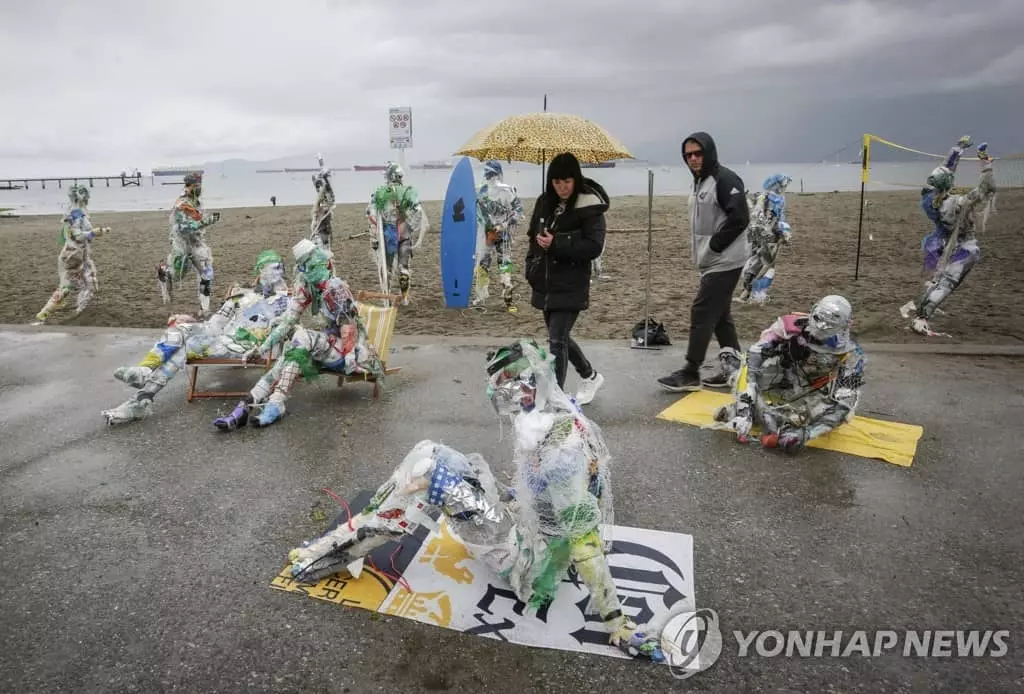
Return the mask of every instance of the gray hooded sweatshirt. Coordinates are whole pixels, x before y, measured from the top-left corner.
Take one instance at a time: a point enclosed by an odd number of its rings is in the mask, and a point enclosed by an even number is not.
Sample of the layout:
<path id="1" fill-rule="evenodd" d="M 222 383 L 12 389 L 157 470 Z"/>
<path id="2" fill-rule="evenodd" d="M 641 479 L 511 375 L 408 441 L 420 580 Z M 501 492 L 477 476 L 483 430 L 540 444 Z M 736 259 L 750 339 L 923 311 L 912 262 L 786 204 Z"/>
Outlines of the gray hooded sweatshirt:
<path id="1" fill-rule="evenodd" d="M 697 132 L 684 139 L 682 149 L 687 141 L 693 141 L 701 145 L 704 153 L 701 171 L 694 175 L 694 186 L 690 199 L 691 243 L 692 259 L 702 273 L 729 271 L 743 267 L 750 253 L 746 232 L 749 222 L 749 211 L 744 190 L 744 183 L 738 175 L 718 162 L 716 145 L 709 133 Z"/>

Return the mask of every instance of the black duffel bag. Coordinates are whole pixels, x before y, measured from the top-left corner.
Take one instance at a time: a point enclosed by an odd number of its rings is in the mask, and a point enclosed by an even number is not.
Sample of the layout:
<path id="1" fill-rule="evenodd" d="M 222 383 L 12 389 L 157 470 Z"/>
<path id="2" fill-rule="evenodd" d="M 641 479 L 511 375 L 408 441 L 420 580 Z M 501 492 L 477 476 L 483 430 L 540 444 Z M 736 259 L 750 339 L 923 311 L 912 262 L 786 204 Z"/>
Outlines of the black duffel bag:
<path id="1" fill-rule="evenodd" d="M 649 319 L 640 321 L 633 327 L 632 336 L 634 343 L 639 345 L 660 346 L 667 346 L 672 344 L 663 324 L 652 318 L 647 318 Z"/>

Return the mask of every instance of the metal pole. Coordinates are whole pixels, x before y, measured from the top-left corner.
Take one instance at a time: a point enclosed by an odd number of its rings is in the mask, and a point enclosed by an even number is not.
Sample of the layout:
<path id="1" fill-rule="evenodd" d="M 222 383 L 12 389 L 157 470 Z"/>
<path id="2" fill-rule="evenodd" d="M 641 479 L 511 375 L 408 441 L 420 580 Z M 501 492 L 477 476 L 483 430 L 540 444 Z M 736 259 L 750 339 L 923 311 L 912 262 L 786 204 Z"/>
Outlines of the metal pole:
<path id="1" fill-rule="evenodd" d="M 648 173 L 648 263 L 644 305 L 643 338 L 641 342 L 631 342 L 631 348 L 646 350 L 659 350 L 660 346 L 653 346 L 649 345 L 650 328 L 652 323 L 650 316 L 649 304 L 652 281 L 653 261 L 653 244 L 652 240 L 653 224 L 654 172 L 649 168 Z"/>
<path id="2" fill-rule="evenodd" d="M 652 281 L 652 255 L 653 207 L 653 190 L 654 174 L 653 170 L 648 169 L 648 238 L 647 242 L 648 246 L 648 268 L 645 297 L 644 347 L 648 346 L 650 314 L 649 309 L 649 299 Z"/>
<path id="3" fill-rule="evenodd" d="M 869 176 L 869 151 L 871 138 L 871 134 L 865 133 L 862 140 L 862 167 L 859 216 L 858 227 L 858 239 L 855 266 L 855 282 L 859 277 L 859 264 L 860 260 L 864 205 L 865 186 Z"/>
<path id="4" fill-rule="evenodd" d="M 861 243 L 863 219 L 865 185 L 862 180 L 860 195 L 860 207 L 858 228 L 857 249 L 855 267 L 855 280 L 859 279 L 859 267 L 861 248 Z"/>

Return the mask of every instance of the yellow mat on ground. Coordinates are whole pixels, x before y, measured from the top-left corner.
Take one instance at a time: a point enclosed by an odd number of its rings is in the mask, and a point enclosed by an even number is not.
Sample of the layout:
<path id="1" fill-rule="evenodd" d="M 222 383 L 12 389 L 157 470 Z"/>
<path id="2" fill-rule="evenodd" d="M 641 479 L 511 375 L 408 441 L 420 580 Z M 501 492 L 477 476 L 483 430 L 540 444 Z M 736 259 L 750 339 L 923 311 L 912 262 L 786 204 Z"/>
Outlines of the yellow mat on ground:
<path id="1" fill-rule="evenodd" d="M 923 428 L 919 426 L 855 416 L 852 422 L 843 425 L 827 435 L 810 441 L 808 446 L 841 452 L 868 458 L 877 458 L 901 466 L 908 467 L 912 464 L 918 441 L 923 433 Z M 706 391 L 698 391 L 687 395 L 658 414 L 656 418 L 707 428 L 716 424 L 713 417 L 717 409 L 732 402 L 732 394 Z"/>

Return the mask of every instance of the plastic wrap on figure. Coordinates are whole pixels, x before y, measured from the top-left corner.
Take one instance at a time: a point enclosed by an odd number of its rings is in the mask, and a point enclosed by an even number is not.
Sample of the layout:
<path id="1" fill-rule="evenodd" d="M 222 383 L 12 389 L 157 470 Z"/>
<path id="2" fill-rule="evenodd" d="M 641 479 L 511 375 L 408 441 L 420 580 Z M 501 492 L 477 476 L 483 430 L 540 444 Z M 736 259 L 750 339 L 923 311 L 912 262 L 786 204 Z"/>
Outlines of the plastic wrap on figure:
<path id="1" fill-rule="evenodd" d="M 397 260 L 399 285 L 403 304 L 407 304 L 410 284 L 410 263 L 414 249 L 419 247 L 429 227 L 429 221 L 420 203 L 417 191 L 413 187 L 404 184 L 404 172 L 397 163 L 389 163 L 385 172 L 386 182 L 375 190 L 366 209 L 372 246 L 378 264 L 384 263 L 383 276 L 388 278 L 386 291 L 392 291 L 394 265 Z"/>
<path id="2" fill-rule="evenodd" d="M 286 313 L 289 297 L 282 258 L 276 251 L 266 250 L 259 254 L 255 268 L 256 281 L 251 289 L 235 285 L 217 312 L 205 322 L 188 315 L 172 315 L 168 322 L 168 329 L 137 365 L 120 367 L 115 372 L 115 378 L 138 389 L 137 393 L 117 407 L 102 412 L 109 425 L 125 423 L 151 415 L 153 399 L 184 366 L 188 358 L 242 358 L 262 341 Z"/>
<path id="3" fill-rule="evenodd" d="M 611 458 L 600 431 L 557 385 L 551 356 L 532 340 L 521 340 L 487 355 L 487 394 L 497 414 L 512 417 L 515 440 L 513 454 L 516 471 L 513 489 L 498 484 L 483 458 L 475 454 L 467 456 L 450 447 L 427 440 L 416 445 L 364 509 L 337 528 L 291 552 L 292 573 L 299 582 L 313 582 L 342 570 L 358 576 L 365 557 L 374 549 L 422 525 L 433 527 L 431 511 L 440 511 L 453 533 L 462 540 L 471 554 L 509 582 L 521 602 L 536 610 L 550 604 L 571 565 L 586 584 L 612 643 L 632 655 L 664 660 L 656 635 L 649 635 L 624 615 L 605 555 L 602 526 L 614 524 L 610 468 Z"/>
<path id="4" fill-rule="evenodd" d="M 370 374 L 379 380 L 384 376 L 383 363 L 370 341 L 353 296 L 346 281 L 330 275 L 331 254 L 305 238 L 292 248 L 298 271 L 288 305 L 281 320 L 260 344 L 249 351 L 245 358 L 266 358 L 279 344 L 283 351 L 272 367 L 259 381 L 246 398 L 240 401 L 229 414 L 214 420 L 214 425 L 223 431 L 234 430 L 248 423 L 256 428 L 269 426 L 284 416 L 291 388 L 300 375 L 312 380 L 322 371 L 346 375 L 361 373 Z M 300 318 L 307 309 L 321 317 L 326 327 L 322 330 L 312 330 L 299 325 Z M 257 411 L 256 415 L 250 417 L 250 411 Z"/>
<path id="5" fill-rule="evenodd" d="M 483 305 L 489 297 L 490 269 L 496 257 L 502 286 L 502 296 L 507 311 L 516 312 L 513 295 L 514 285 L 512 280 L 514 269 L 512 254 L 512 244 L 518 222 L 524 215 L 522 203 L 515 188 L 502 180 L 503 172 L 500 162 L 492 160 L 485 163 L 483 174 L 484 180 L 477 192 L 478 215 L 477 220 L 485 246 L 481 251 L 474 279 L 474 305 Z"/>
<path id="6" fill-rule="evenodd" d="M 817 302 L 809 314 L 794 313 L 778 318 L 747 351 L 745 366 L 734 388 L 734 402 L 718 410 L 714 416 L 720 427 L 733 430 L 741 441 L 746 442 L 753 426 L 760 426 L 762 446 L 780 448 L 791 454 L 798 452 L 808 441 L 826 434 L 853 418 L 858 402 L 864 376 L 865 362 L 863 351 L 850 334 L 852 307 L 842 296 L 829 295 Z"/>
<path id="7" fill-rule="evenodd" d="M 966 194 L 951 195 L 954 174 L 946 167 L 937 167 L 928 178 L 926 187 L 922 192 L 921 207 L 935 229 L 923 239 L 924 269 L 933 273 L 920 297 L 903 305 L 900 310 L 904 318 L 912 318 L 911 330 L 926 336 L 941 335 L 931 330 L 928 322 L 941 304 L 960 286 L 980 257 L 980 249 L 975 231 L 983 231 L 989 217 L 994 208 L 997 189 L 993 171 L 993 163 L 987 151 L 987 144 L 983 143 L 978 147 L 980 176 L 978 185 Z"/>
<path id="8" fill-rule="evenodd" d="M 323 157 L 319 161 L 321 168 L 319 172 L 313 175 L 313 182 L 317 195 L 312 211 L 311 230 L 309 239 L 315 243 L 322 249 L 326 251 L 331 251 L 332 220 L 334 209 L 336 205 L 335 196 L 331 183 L 331 170 L 323 166 Z"/>
<path id="9" fill-rule="evenodd" d="M 55 310 L 62 307 L 65 299 L 72 291 L 77 291 L 75 315 L 81 314 L 88 306 L 94 292 L 98 290 L 98 280 L 95 264 L 91 256 L 91 243 L 94 238 L 109 231 L 108 227 L 94 228 L 88 216 L 89 189 L 80 185 L 73 185 L 69 192 L 70 209 L 63 219 L 60 234 L 61 251 L 58 256 L 58 286 L 42 309 L 36 315 L 34 325 L 43 324 Z"/>
<path id="10" fill-rule="evenodd" d="M 170 301 L 174 286 L 182 281 L 190 267 L 195 267 L 198 278 L 198 295 L 202 317 L 208 317 L 210 310 L 210 299 L 214 275 L 212 251 L 206 241 L 205 229 L 219 220 L 220 216 L 217 212 L 208 215 L 203 212 L 200 199 L 202 190 L 202 172 L 188 172 L 184 178 L 184 193 L 176 199 L 170 215 L 170 232 L 169 237 L 171 248 L 166 260 L 157 266 L 157 278 L 164 304 Z"/>
<path id="11" fill-rule="evenodd" d="M 943 166 L 955 175 L 959 162 L 963 155 L 973 144 L 971 137 L 966 135 L 961 137 L 958 141 L 949 151 L 943 164 Z"/>
<path id="12" fill-rule="evenodd" d="M 751 222 L 747 232 L 750 244 L 750 255 L 742 271 L 742 288 L 739 300 L 762 304 L 771 300 L 768 293 L 776 273 L 775 264 L 781 245 L 790 243 L 791 228 L 786 219 L 784 193 L 792 179 L 784 174 L 774 174 L 764 181 L 763 192 L 758 195 L 751 206 Z"/>

